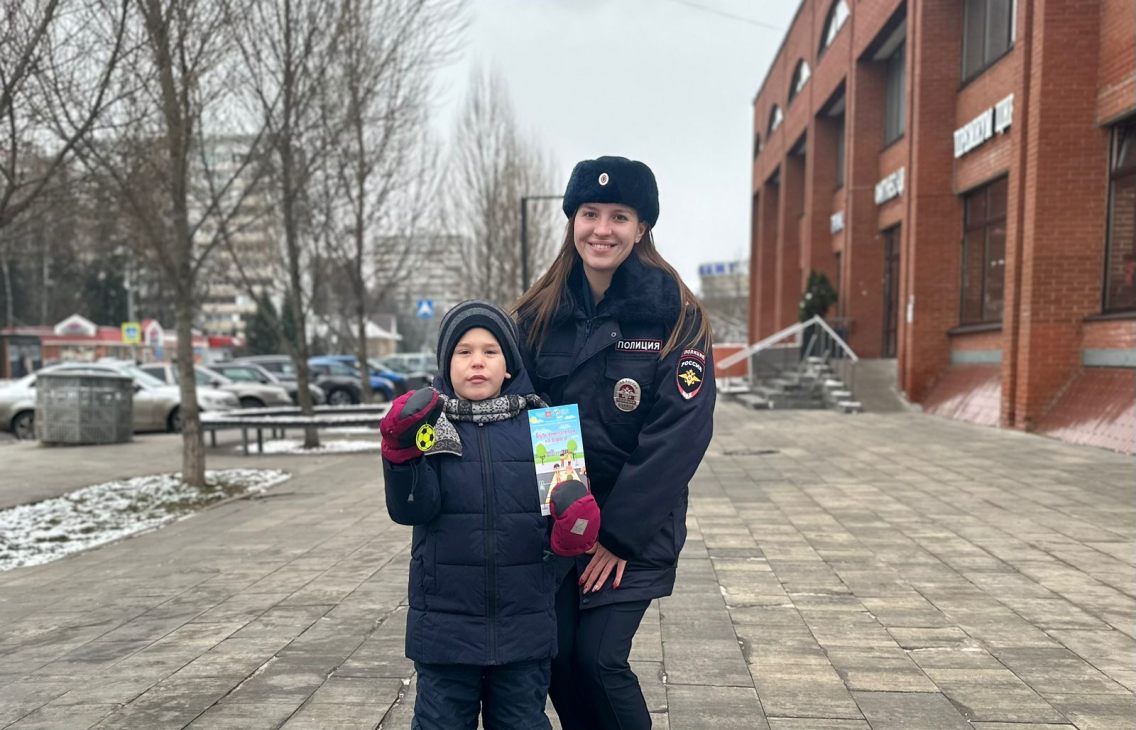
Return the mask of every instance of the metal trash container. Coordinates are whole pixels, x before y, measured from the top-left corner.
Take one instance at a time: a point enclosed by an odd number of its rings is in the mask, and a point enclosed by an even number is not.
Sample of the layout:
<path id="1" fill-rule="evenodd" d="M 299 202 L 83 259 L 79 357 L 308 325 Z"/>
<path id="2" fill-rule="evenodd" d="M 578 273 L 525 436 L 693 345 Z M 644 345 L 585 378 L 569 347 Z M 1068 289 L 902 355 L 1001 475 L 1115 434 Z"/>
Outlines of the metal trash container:
<path id="1" fill-rule="evenodd" d="M 97 444 L 131 442 L 133 431 L 133 401 L 134 385 L 132 377 L 95 371 L 72 370 L 64 372 L 40 372 L 36 378 L 36 412 L 35 421 L 39 440 L 45 444 Z"/>

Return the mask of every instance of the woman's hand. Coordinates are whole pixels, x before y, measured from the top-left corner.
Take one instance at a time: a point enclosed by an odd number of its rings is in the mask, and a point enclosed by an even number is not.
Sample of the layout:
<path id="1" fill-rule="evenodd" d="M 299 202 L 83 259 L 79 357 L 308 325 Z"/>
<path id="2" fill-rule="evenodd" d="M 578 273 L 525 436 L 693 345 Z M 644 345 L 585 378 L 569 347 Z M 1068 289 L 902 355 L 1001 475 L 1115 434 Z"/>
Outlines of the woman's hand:
<path id="1" fill-rule="evenodd" d="M 594 555 L 578 582 L 584 587 L 584 593 L 599 591 L 611 573 L 615 569 L 614 589 L 618 588 L 622 579 L 627 561 L 616 556 L 597 542 L 587 553 Z"/>

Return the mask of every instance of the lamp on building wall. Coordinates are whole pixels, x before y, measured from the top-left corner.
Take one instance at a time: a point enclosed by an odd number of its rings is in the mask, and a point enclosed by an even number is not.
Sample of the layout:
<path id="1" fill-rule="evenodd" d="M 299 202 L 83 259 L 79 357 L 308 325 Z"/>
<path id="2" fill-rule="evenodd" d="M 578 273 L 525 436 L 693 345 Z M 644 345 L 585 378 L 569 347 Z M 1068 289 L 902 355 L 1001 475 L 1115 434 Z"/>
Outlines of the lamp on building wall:
<path id="1" fill-rule="evenodd" d="M 537 196 L 523 196 L 521 199 L 521 226 L 520 237 L 521 249 L 522 295 L 526 292 L 529 287 L 528 254 L 527 235 L 527 202 L 530 200 L 556 200 L 563 199 L 563 195 L 541 195 Z"/>

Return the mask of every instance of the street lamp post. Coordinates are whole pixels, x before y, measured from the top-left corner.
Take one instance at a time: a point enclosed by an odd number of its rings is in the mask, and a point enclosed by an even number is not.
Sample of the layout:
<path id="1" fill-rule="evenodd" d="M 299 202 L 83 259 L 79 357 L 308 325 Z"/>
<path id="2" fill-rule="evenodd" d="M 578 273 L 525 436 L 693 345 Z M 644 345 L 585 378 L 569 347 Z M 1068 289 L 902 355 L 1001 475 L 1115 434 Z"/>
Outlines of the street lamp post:
<path id="1" fill-rule="evenodd" d="M 527 202 L 530 200 L 555 200 L 562 199 L 564 195 L 540 195 L 536 196 L 523 196 L 521 199 L 521 233 L 520 231 L 522 286 L 522 295 L 528 290 L 529 286 L 528 254 L 527 235 Z"/>

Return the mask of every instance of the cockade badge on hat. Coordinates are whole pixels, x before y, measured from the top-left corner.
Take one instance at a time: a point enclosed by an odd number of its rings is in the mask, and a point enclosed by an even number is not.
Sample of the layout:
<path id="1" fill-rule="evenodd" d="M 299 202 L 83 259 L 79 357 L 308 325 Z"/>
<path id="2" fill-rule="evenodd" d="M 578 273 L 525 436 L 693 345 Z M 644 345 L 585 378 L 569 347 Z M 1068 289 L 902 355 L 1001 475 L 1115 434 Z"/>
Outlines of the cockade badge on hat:
<path id="1" fill-rule="evenodd" d="M 610 180 L 609 174 L 605 172 L 600 174 L 598 180 L 599 185 L 606 186 Z"/>

